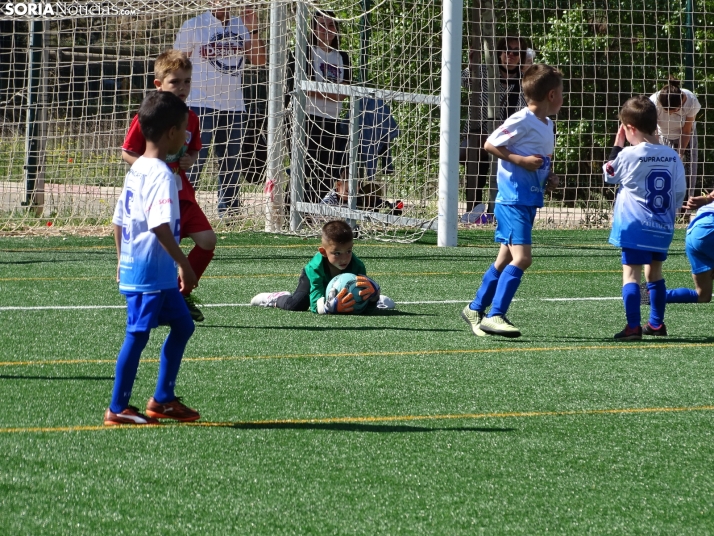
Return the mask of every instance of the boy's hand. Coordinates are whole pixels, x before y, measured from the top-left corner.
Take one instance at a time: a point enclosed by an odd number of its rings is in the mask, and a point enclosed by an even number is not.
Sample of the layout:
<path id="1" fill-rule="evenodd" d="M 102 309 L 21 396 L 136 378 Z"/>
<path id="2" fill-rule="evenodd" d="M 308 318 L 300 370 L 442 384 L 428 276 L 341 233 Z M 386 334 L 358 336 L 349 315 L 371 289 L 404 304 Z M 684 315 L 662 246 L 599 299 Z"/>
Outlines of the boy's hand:
<path id="1" fill-rule="evenodd" d="M 343 288 L 337 295 L 337 296 L 326 302 L 325 309 L 328 314 L 337 314 L 350 313 L 354 311 L 355 300 L 352 294 L 348 292 L 346 288 Z"/>
<path id="2" fill-rule="evenodd" d="M 358 275 L 356 279 L 357 281 L 357 288 L 360 288 L 359 294 L 361 298 L 365 301 L 372 299 L 372 301 L 376 301 L 379 297 L 380 292 L 380 288 L 377 283 L 366 276 Z"/>
<path id="3" fill-rule="evenodd" d="M 187 153 L 179 159 L 178 164 L 180 170 L 186 171 L 195 163 L 195 158 Z"/>
<path id="4" fill-rule="evenodd" d="M 117 264 L 116 277 L 116 282 L 119 283 L 120 281 L 120 263 Z"/>
<path id="5" fill-rule="evenodd" d="M 624 148 L 626 140 L 626 133 L 625 126 L 621 124 L 620 125 L 617 132 L 615 141 L 614 145 L 619 147 L 623 147 Z"/>
<path id="6" fill-rule="evenodd" d="M 706 195 L 705 196 L 689 197 L 685 203 L 683 208 L 690 210 L 696 210 L 714 201 L 714 199 Z"/>
<path id="7" fill-rule="evenodd" d="M 555 173 L 551 172 L 547 178 L 545 184 L 545 192 L 553 192 L 558 188 L 559 184 L 559 177 Z"/>
<path id="8" fill-rule="evenodd" d="M 178 268 L 179 276 L 179 289 L 182 293 L 185 290 L 191 290 L 195 289 L 198 285 L 198 280 L 193 270 L 188 262 L 184 264 L 186 265 L 180 264 Z"/>
<path id="9" fill-rule="evenodd" d="M 526 169 L 530 171 L 535 171 L 541 168 L 543 164 L 544 160 L 542 156 L 538 155 L 532 155 L 528 156 L 521 156 L 520 161 L 515 163 Z"/>

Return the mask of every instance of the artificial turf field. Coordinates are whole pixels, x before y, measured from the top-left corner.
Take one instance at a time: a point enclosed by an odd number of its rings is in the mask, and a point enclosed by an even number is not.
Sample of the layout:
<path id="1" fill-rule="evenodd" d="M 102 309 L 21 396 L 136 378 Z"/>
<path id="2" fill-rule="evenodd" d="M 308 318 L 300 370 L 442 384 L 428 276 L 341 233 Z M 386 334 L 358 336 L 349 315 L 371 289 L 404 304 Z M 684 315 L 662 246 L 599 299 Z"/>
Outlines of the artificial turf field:
<path id="1" fill-rule="evenodd" d="M 0 238 L 0 534 L 546 534 L 714 534 L 714 341 L 711 304 L 668 306 L 666 320 L 670 337 L 616 344 L 611 337 L 624 326 L 619 252 L 606 243 L 608 231 L 541 231 L 534 234 L 534 264 L 526 273 L 508 316 L 525 334 L 520 339 L 476 338 L 459 315 L 497 253 L 490 231 L 461 232 L 458 248 L 436 248 L 434 235 L 412 245 L 357 241 L 354 249 L 387 295 L 398 303 L 398 311 L 369 316 L 324 316 L 245 306 L 258 291 L 293 290 L 301 268 L 316 251 L 317 241 L 257 234 L 220 235 L 216 256 L 197 290 L 206 318 L 189 341 L 176 392 L 203 415 L 199 423 L 108 429 L 100 424 L 111 394 L 115 358 L 124 336 L 125 312 L 114 279 L 116 260 L 112 238 Z M 157 329 L 144 352 L 131 402 L 141 408 L 154 391 L 159 349 L 167 328 Z M 664 267 L 668 286 L 692 286 L 680 230 Z"/>

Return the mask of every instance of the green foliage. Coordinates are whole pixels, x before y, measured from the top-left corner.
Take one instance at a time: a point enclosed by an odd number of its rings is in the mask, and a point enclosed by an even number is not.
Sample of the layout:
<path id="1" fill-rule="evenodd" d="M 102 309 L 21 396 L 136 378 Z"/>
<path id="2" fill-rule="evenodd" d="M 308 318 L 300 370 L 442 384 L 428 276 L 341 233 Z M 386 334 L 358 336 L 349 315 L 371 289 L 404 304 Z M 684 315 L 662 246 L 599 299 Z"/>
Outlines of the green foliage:
<path id="1" fill-rule="evenodd" d="M 530 38 L 537 53 L 537 61 L 557 66 L 564 74 L 565 103 L 558 116 L 558 137 L 556 153 L 556 170 L 566 181 L 566 201 L 573 201 L 576 197 L 589 199 L 593 192 L 591 185 L 609 151 L 618 123 L 619 107 L 632 95 L 653 93 L 663 86 L 670 74 L 684 81 L 685 71 L 686 35 L 685 0 L 624 0 L 617 2 L 585 1 L 577 4 L 566 0 L 522 0 L 514 1 L 497 0 L 494 4 L 497 17 L 497 35 L 522 35 Z M 714 33 L 712 29 L 714 0 L 700 1 L 696 5 L 695 21 L 694 90 L 703 106 L 698 118 L 700 154 L 706 186 L 714 172 L 714 148 L 709 140 L 714 132 L 714 116 L 706 110 L 714 105 L 714 76 L 706 70 L 707 61 L 714 52 Z"/>

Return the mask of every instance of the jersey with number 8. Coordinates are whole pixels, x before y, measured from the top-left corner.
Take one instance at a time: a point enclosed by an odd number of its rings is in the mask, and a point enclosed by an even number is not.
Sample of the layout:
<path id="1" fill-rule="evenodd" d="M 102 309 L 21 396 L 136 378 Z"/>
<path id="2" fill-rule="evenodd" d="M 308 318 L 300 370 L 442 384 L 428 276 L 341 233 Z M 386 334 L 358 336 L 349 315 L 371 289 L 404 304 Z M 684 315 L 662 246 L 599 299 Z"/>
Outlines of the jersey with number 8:
<path id="1" fill-rule="evenodd" d="M 686 189 L 685 172 L 678 154 L 670 147 L 645 142 L 623 149 L 615 159 L 604 166 L 604 178 L 607 183 L 620 185 L 615 203 L 613 224 L 609 242 L 617 247 L 660 252 L 667 252 L 673 236 L 676 212 L 683 203 Z"/>

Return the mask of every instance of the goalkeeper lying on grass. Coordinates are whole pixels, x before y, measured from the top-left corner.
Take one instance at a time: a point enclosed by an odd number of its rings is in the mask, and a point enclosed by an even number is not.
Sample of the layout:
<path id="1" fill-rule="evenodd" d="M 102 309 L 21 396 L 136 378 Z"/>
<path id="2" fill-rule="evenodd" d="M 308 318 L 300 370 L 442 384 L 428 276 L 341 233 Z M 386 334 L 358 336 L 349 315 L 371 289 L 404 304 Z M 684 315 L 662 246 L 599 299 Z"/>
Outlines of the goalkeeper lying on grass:
<path id="1" fill-rule="evenodd" d="M 344 273 L 357 274 L 357 284 L 360 299 L 368 302 L 367 310 L 376 308 L 383 309 L 394 309 L 395 305 L 393 300 L 381 294 L 379 285 L 366 276 L 365 264 L 353 252 L 353 231 L 345 221 L 331 221 L 323 225 L 321 243 L 318 252 L 303 269 L 299 279 L 297 288 L 292 294 L 287 291 L 257 294 L 251 301 L 251 305 L 277 308 L 293 311 L 310 311 L 321 314 L 351 313 L 355 311 L 355 296 L 344 288 L 334 297 L 327 299 L 327 286 L 334 277 Z"/>

